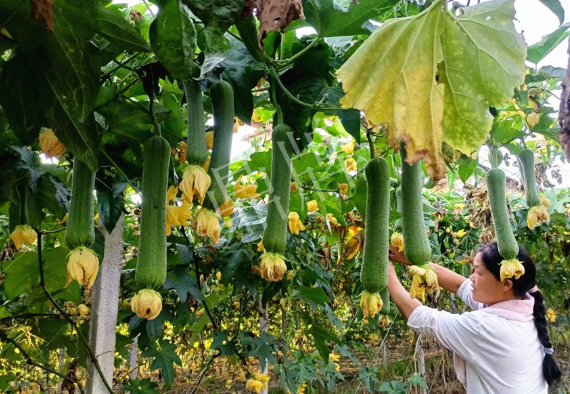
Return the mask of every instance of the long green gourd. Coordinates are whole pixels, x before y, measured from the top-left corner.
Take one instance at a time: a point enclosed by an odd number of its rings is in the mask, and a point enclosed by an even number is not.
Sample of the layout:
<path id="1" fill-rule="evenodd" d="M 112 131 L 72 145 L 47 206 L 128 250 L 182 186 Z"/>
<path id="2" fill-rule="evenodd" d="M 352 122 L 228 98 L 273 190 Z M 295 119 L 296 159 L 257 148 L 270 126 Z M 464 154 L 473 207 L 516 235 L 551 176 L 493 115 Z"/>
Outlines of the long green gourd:
<path id="1" fill-rule="evenodd" d="M 365 167 L 365 175 L 368 184 L 366 206 L 365 233 L 363 253 L 363 263 L 361 268 L 360 279 L 366 291 L 373 293 L 378 293 L 386 287 L 388 278 L 389 227 L 390 183 L 389 164 L 384 158 L 376 158 L 369 161 Z"/>
<path id="2" fill-rule="evenodd" d="M 80 246 L 91 247 L 94 242 L 95 237 L 94 226 L 94 200 L 95 172 L 91 170 L 87 164 L 75 157 L 73 163 L 72 190 L 65 235 L 65 241 L 68 248 L 72 250 Z"/>
<path id="3" fill-rule="evenodd" d="M 165 230 L 166 226 L 166 198 L 170 157 L 170 144 L 163 138 L 156 135 L 149 138 L 144 145 L 144 154 L 142 188 L 142 200 L 139 251 L 135 277 L 137 285 L 142 289 L 158 289 L 162 287 L 166 278 L 167 268 L 167 242 Z"/>
<path id="4" fill-rule="evenodd" d="M 187 100 L 188 122 L 187 147 L 186 156 L 188 164 L 202 166 L 207 162 L 208 156 L 208 151 L 206 141 L 205 124 L 203 102 L 203 97 L 199 82 L 194 79 L 200 77 L 200 68 L 193 62 L 192 69 L 192 78 L 183 82 L 184 90 Z"/>
<path id="5" fill-rule="evenodd" d="M 541 204 L 540 197 L 538 189 L 536 182 L 535 173 L 535 165 L 534 154 L 532 150 L 528 149 L 523 149 L 519 154 L 519 162 L 521 165 L 521 172 L 525 188 L 525 195 L 527 204 L 529 208 L 540 205 Z"/>
<path id="6" fill-rule="evenodd" d="M 289 126 L 282 124 L 274 128 L 272 134 L 272 147 L 271 188 L 270 192 L 266 225 L 263 236 L 263 245 L 266 251 L 281 254 L 285 252 L 287 240 L 287 229 L 289 206 L 291 174 L 291 167 L 293 152 L 293 148 L 289 136 L 293 131 Z"/>
<path id="7" fill-rule="evenodd" d="M 515 259 L 520 251 L 509 221 L 506 200 L 505 186 L 506 180 L 504 172 L 497 168 L 487 171 L 487 179 L 488 195 L 498 246 L 499 254 L 506 260 Z"/>
<path id="8" fill-rule="evenodd" d="M 229 173 L 229 165 L 231 157 L 231 150 L 233 134 L 234 118 L 234 98 L 232 86 L 224 80 L 213 83 L 210 89 L 210 95 L 212 104 L 214 123 L 214 137 L 212 153 L 208 173 L 212 181 L 204 201 L 204 207 L 208 208 L 215 211 L 219 207 L 225 202 L 227 193 L 227 180 Z"/>
<path id="9" fill-rule="evenodd" d="M 402 192 L 402 222 L 404 245 L 404 252 L 406 257 L 409 262 L 415 265 L 423 265 L 429 263 L 431 258 L 431 249 L 425 228 L 423 212 L 423 198 L 422 194 L 423 182 L 423 178 L 421 168 L 421 161 L 419 161 L 412 166 L 405 162 L 406 152 L 403 145 L 400 150 L 402 173 L 401 194 Z"/>

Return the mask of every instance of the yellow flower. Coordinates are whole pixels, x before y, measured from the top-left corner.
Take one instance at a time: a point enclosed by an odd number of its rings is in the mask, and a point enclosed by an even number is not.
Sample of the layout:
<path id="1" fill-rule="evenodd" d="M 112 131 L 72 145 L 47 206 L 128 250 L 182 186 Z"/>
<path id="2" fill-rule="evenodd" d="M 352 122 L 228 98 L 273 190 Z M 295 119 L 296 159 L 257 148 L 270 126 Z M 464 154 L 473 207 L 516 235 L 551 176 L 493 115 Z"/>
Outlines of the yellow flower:
<path id="1" fill-rule="evenodd" d="M 439 287 L 438 282 L 438 278 L 436 273 L 434 269 L 428 264 L 427 263 L 424 267 L 426 272 L 424 276 L 425 281 L 428 289 L 433 290 L 437 289 Z"/>
<path id="2" fill-rule="evenodd" d="M 546 315 L 547 320 L 552 323 L 554 323 L 556 320 L 557 316 L 557 312 L 556 312 L 552 309 L 548 309 Z"/>
<path id="3" fill-rule="evenodd" d="M 329 223 L 333 226 L 339 226 L 339 224 L 337 220 L 332 214 L 333 213 L 327 213 L 327 217 L 329 221 Z"/>
<path id="4" fill-rule="evenodd" d="M 404 242 L 403 235 L 399 232 L 394 232 L 391 237 L 391 245 L 398 248 L 399 252 L 402 252 L 404 249 Z"/>
<path id="5" fill-rule="evenodd" d="M 39 136 L 39 143 L 41 152 L 45 154 L 48 157 L 59 158 L 66 151 L 66 147 L 61 143 L 55 134 L 52 129 L 47 129 Z"/>
<path id="6" fill-rule="evenodd" d="M 77 308 L 81 317 L 83 317 L 89 314 L 90 313 L 90 309 L 85 305 L 83 304 L 81 304 L 77 306 Z"/>
<path id="7" fill-rule="evenodd" d="M 339 361 L 340 359 L 340 355 L 334 353 L 330 353 L 329 356 L 329 362 L 335 362 L 335 363 Z"/>
<path id="8" fill-rule="evenodd" d="M 219 218 L 216 213 L 206 208 L 202 208 L 197 211 L 196 215 L 197 231 L 198 235 L 202 237 L 207 236 L 211 239 L 214 244 L 220 241 L 220 230 Z"/>
<path id="9" fill-rule="evenodd" d="M 462 211 L 465 205 L 465 204 L 456 203 L 455 205 L 454 203 L 454 210 L 458 212 Z"/>
<path id="10" fill-rule="evenodd" d="M 162 298 L 160 294 L 154 290 L 150 289 L 142 289 L 132 298 L 131 303 L 131 308 L 134 313 L 140 318 L 151 320 L 155 319 L 160 313 L 162 308 Z"/>
<path id="11" fill-rule="evenodd" d="M 364 318 L 365 319 L 369 317 L 373 317 L 382 309 L 383 303 L 381 297 L 378 293 L 371 293 L 365 290 L 361 295 L 360 306 L 363 312 Z"/>
<path id="12" fill-rule="evenodd" d="M 349 172 L 353 171 L 357 171 L 357 165 L 356 161 L 352 158 L 348 157 L 350 158 L 345 159 L 345 161 L 344 163 L 347 171 Z"/>
<path id="13" fill-rule="evenodd" d="M 206 135 L 206 141 L 208 151 L 213 149 L 214 137 L 214 133 L 212 132 L 207 132 Z"/>
<path id="14" fill-rule="evenodd" d="M 266 384 L 255 379 L 250 378 L 246 383 L 246 389 L 249 390 L 255 390 L 256 393 L 260 393 L 262 389 L 264 389 L 266 385 Z"/>
<path id="15" fill-rule="evenodd" d="M 539 205 L 533 207 L 529 209 L 527 216 L 527 223 L 528 227 L 532 230 L 543 223 L 548 222 L 549 218 L 549 215 L 547 211 L 546 207 L 542 206 L 543 205 Z"/>
<path id="16" fill-rule="evenodd" d="M 14 243 L 17 250 L 19 250 L 22 244 L 31 244 L 37 241 L 37 233 L 28 225 L 17 225 L 14 230 L 9 236 Z"/>
<path id="17" fill-rule="evenodd" d="M 263 383 L 268 383 L 270 379 L 270 378 L 267 374 L 263 373 L 255 372 L 254 374 L 254 378 L 259 381 Z"/>
<path id="18" fill-rule="evenodd" d="M 178 225 L 177 213 L 175 205 L 167 205 L 166 210 L 166 234 L 167 236 L 171 235 L 171 227 L 177 225 Z"/>
<path id="19" fill-rule="evenodd" d="M 545 208 L 549 208 L 550 206 L 551 205 L 549 200 L 543 195 L 540 196 L 540 201 L 541 205 L 545 207 Z"/>
<path id="20" fill-rule="evenodd" d="M 222 275 L 220 271 L 219 270 L 216 274 L 216 278 L 219 282 L 221 279 Z"/>
<path id="21" fill-rule="evenodd" d="M 298 191 L 298 186 L 296 182 L 290 182 L 290 192 L 294 192 Z"/>
<path id="22" fill-rule="evenodd" d="M 460 238 L 467 234 L 467 232 L 463 229 L 461 229 L 457 231 L 456 235 L 459 239 Z"/>
<path id="23" fill-rule="evenodd" d="M 339 194 L 344 197 L 348 197 L 348 184 L 346 183 L 342 183 L 340 184 L 339 185 Z"/>
<path id="24" fill-rule="evenodd" d="M 225 228 L 229 228 L 232 227 L 233 224 L 231 218 L 229 217 L 225 218 L 224 219 L 224 226 Z"/>
<path id="25" fill-rule="evenodd" d="M 227 196 L 225 201 L 219 208 L 219 213 L 221 217 L 228 217 L 232 215 L 234 211 L 234 203 L 232 199 L 228 196 Z"/>
<path id="26" fill-rule="evenodd" d="M 354 151 L 355 144 L 354 140 L 351 140 L 351 142 L 341 146 L 341 150 L 348 154 L 352 154 Z"/>
<path id="27" fill-rule="evenodd" d="M 236 182 L 234 189 L 235 196 L 238 198 L 256 198 L 260 196 L 256 192 L 258 186 L 256 185 L 243 185 L 241 182 L 243 176 L 240 176 Z"/>
<path id="28" fill-rule="evenodd" d="M 423 277 L 426 275 L 426 271 L 425 266 L 411 265 L 408 267 L 407 273 L 410 275 L 418 276 Z"/>
<path id="29" fill-rule="evenodd" d="M 307 210 L 309 213 L 318 211 L 319 210 L 317 201 L 315 200 L 311 200 L 306 203 L 307 207 Z"/>
<path id="30" fill-rule="evenodd" d="M 167 204 L 171 203 L 170 202 L 175 200 L 179 189 L 174 186 L 170 186 L 168 190 L 167 191 Z"/>
<path id="31" fill-rule="evenodd" d="M 184 202 L 183 204 L 175 207 L 177 220 L 179 225 L 186 227 L 188 226 L 188 222 L 192 217 L 192 213 L 190 209 L 192 205 L 193 204 L 187 203 L 189 202 Z"/>
<path id="32" fill-rule="evenodd" d="M 80 246 L 69 253 L 68 258 L 66 288 L 72 280 L 76 280 L 79 284 L 89 288 L 92 286 L 97 276 L 99 265 L 98 257 L 96 255 L 92 250 L 84 246 Z"/>
<path id="33" fill-rule="evenodd" d="M 518 279 L 526 272 L 522 263 L 516 259 L 511 259 L 509 260 L 503 260 L 501 263 L 500 275 L 502 283 L 507 279 L 513 278 Z"/>
<path id="34" fill-rule="evenodd" d="M 260 241 L 257 245 L 257 251 L 263 251 L 265 250 L 263 244 L 262 240 L 260 240 Z"/>
<path id="35" fill-rule="evenodd" d="M 345 247 L 345 254 L 344 258 L 347 260 L 354 258 L 360 249 L 360 242 L 357 238 L 353 236 L 346 244 Z"/>
<path id="36" fill-rule="evenodd" d="M 529 126 L 532 127 L 533 127 L 539 122 L 540 118 L 540 114 L 537 113 L 533 111 L 532 113 L 528 115 L 526 119 Z"/>
<path id="37" fill-rule="evenodd" d="M 297 212 L 290 212 L 288 216 L 288 220 L 289 230 L 291 234 L 299 235 L 300 231 L 305 231 L 305 228 L 300 220 L 300 218 Z"/>
<path id="38" fill-rule="evenodd" d="M 211 183 L 211 179 L 204 168 L 197 165 L 189 165 L 184 171 L 182 180 L 180 184 L 180 188 L 184 194 L 186 202 L 192 202 L 196 197 L 201 204 L 205 197 L 207 191 Z"/>
<path id="39" fill-rule="evenodd" d="M 260 266 L 261 272 L 261 276 L 265 279 L 269 281 L 278 281 L 282 279 L 287 269 L 283 256 L 279 253 L 265 252 L 261 257 L 261 262 Z"/>
<path id="40" fill-rule="evenodd" d="M 410 290 L 410 297 L 413 298 L 419 299 L 422 303 L 425 303 L 425 299 L 426 289 L 425 284 L 424 284 L 420 275 L 414 275 L 412 279 L 412 282 Z"/>

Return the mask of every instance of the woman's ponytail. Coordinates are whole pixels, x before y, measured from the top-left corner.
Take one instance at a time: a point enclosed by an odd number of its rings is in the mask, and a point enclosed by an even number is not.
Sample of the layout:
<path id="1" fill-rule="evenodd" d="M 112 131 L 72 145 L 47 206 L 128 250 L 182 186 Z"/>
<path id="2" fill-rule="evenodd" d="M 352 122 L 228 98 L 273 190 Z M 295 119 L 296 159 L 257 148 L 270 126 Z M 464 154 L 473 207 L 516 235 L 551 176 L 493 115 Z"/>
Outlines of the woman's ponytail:
<path id="1" fill-rule="evenodd" d="M 535 326 L 537 330 L 539 338 L 545 350 L 545 355 L 543 361 L 543 375 L 549 386 L 559 381 L 561 376 L 561 373 L 552 355 L 553 352 L 547 328 L 546 311 L 544 303 L 544 298 L 540 292 L 541 291 L 536 291 L 529 294 L 535 299 L 533 313 Z"/>

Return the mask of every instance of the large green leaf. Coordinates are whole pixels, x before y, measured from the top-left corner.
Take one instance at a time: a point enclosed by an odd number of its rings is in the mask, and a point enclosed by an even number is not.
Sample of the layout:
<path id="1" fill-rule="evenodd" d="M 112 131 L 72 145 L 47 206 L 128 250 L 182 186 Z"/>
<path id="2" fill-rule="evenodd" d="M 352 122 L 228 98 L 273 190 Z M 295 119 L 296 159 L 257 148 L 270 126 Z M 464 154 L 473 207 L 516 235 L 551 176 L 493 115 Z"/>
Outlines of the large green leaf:
<path id="1" fill-rule="evenodd" d="M 162 389 L 168 389 L 173 383 L 175 375 L 174 364 L 182 365 L 181 360 L 175 352 L 176 348 L 176 345 L 172 344 L 165 340 L 162 340 L 157 343 L 151 343 L 150 347 L 145 350 L 142 354 L 145 357 L 153 357 L 153 360 L 151 364 L 151 372 L 157 369 L 161 369 L 162 375 L 166 386 Z"/>
<path id="2" fill-rule="evenodd" d="M 251 91 L 257 84 L 258 80 L 264 75 L 264 66 L 253 58 L 247 49 L 241 42 L 236 39 L 231 39 L 232 46 L 224 55 L 226 58 L 220 65 L 225 68 L 222 74 L 222 78 L 230 83 L 234 91 L 234 110 L 237 117 L 249 125 L 254 108 L 253 95 Z"/>
<path id="3" fill-rule="evenodd" d="M 12 129 L 16 135 L 24 144 L 29 145 L 37 138 L 41 127 L 47 125 L 45 118 L 45 112 L 37 98 L 37 88 L 40 83 L 34 70 L 29 58 L 19 53 L 3 65 L 0 81 L 0 102 Z"/>
<path id="4" fill-rule="evenodd" d="M 406 142 L 407 160 L 411 165 L 423 157 L 428 165 L 427 171 L 434 178 L 442 178 L 447 170 L 442 154 L 442 141 L 469 155 L 484 142 L 493 122 L 487 107 L 501 105 L 512 97 L 513 89 L 524 82 L 526 48 L 524 42 L 513 27 L 514 7 L 510 0 L 496 0 L 461 9 L 463 14 L 457 17 L 446 10 L 446 1 L 439 0 L 418 16 L 388 21 L 369 38 L 338 71 L 346 94 L 341 100 L 342 107 L 363 109 L 370 121 L 377 125 L 388 122 L 388 140 L 394 149 L 398 149 L 400 140 Z"/>
<path id="5" fill-rule="evenodd" d="M 564 21 L 565 17 L 565 12 L 560 0 L 538 0 L 542 3 L 547 7 L 558 17 L 560 23 L 561 25 Z"/>
<path id="6" fill-rule="evenodd" d="M 188 8 L 177 0 L 164 0 L 161 4 L 159 12 L 155 20 L 151 24 L 149 34 L 152 48 L 161 62 L 173 77 L 185 80 L 189 78 L 192 74 L 192 66 L 194 54 L 196 47 L 196 32 Z"/>
<path id="7" fill-rule="evenodd" d="M 395 0 L 361 0 L 357 2 L 344 2 L 349 4 L 345 7 L 340 7 L 337 0 L 310 0 L 305 2 L 303 7 L 306 19 L 309 24 L 315 28 L 321 37 L 349 36 L 356 35 L 369 35 L 371 31 L 362 25 L 369 20 L 380 15 L 383 11 L 394 6 L 399 1 Z"/>
<path id="8" fill-rule="evenodd" d="M 245 5 L 246 0 L 182 0 L 190 9 L 206 26 L 203 30 L 205 41 L 206 52 L 220 52 L 224 44 L 223 34 L 234 24 L 240 15 Z"/>
<path id="9" fill-rule="evenodd" d="M 25 252 L 21 253 L 18 253 L 11 259 L 0 264 L 0 268 L 2 272 L 6 277 L 3 284 L 6 299 L 10 300 L 30 291 L 39 281 L 38 256 L 36 252 Z"/>
<path id="10" fill-rule="evenodd" d="M 536 64 L 541 61 L 561 43 L 568 37 L 570 33 L 567 31 L 570 25 L 570 23 L 565 23 L 557 29 L 551 33 L 545 36 L 538 42 L 528 47 L 527 60 L 531 62 Z"/>

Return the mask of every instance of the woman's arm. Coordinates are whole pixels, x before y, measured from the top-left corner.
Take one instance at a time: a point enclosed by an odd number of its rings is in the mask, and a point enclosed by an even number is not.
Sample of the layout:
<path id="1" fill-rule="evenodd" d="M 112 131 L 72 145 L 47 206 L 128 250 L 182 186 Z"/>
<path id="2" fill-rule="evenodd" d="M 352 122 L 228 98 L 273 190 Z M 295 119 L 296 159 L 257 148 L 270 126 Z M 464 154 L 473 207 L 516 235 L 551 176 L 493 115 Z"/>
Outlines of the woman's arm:
<path id="1" fill-rule="evenodd" d="M 461 285 L 466 279 L 465 277 L 434 263 L 430 263 L 430 266 L 434 268 L 436 272 L 438 278 L 439 284 L 442 288 L 451 292 L 456 293 Z M 397 247 L 390 246 L 389 253 L 389 257 L 391 260 L 404 265 L 410 265 L 410 264 L 405 257 L 404 253 L 399 251 Z"/>
<path id="2" fill-rule="evenodd" d="M 410 295 L 400 282 L 394 269 L 392 262 L 389 262 L 388 284 L 387 286 L 391 296 L 392 300 L 400 311 L 405 319 L 408 320 L 412 312 L 418 307 L 422 305 L 420 301 L 410 297 Z"/>

